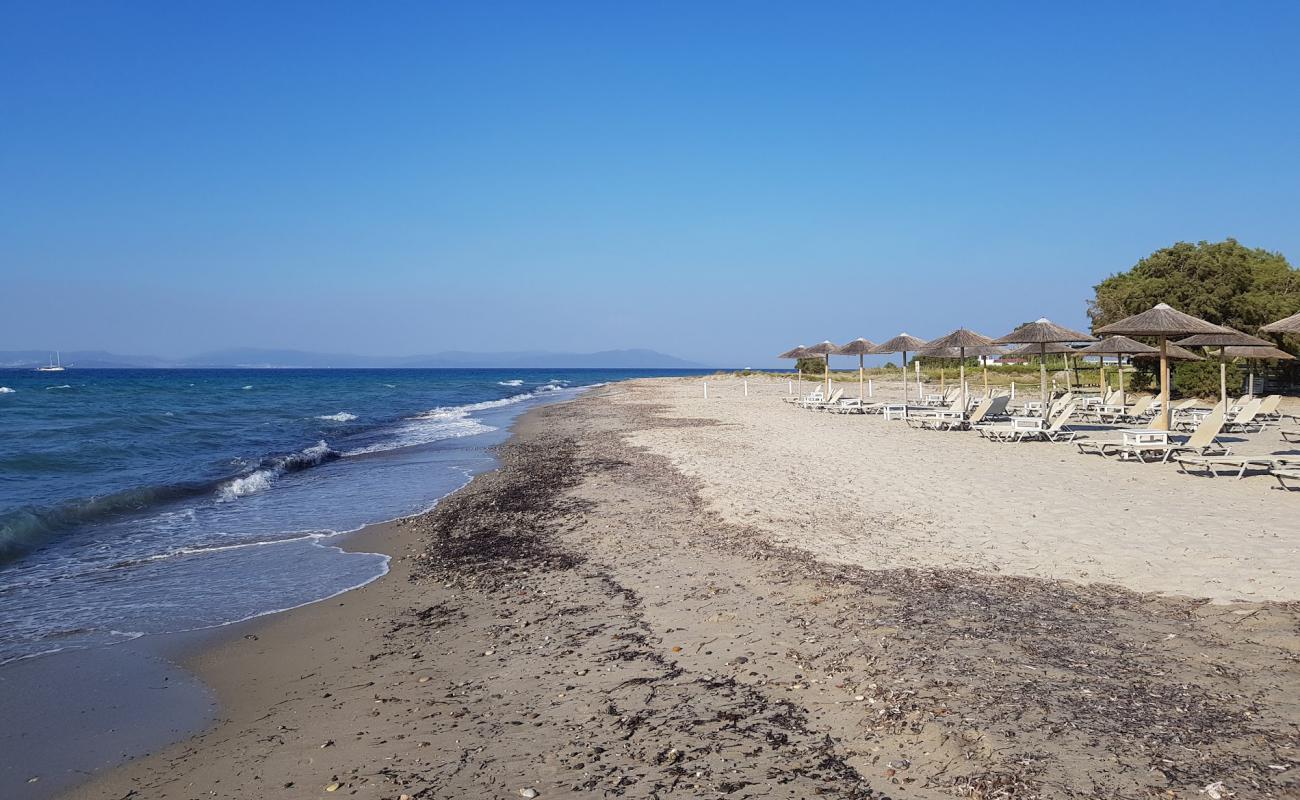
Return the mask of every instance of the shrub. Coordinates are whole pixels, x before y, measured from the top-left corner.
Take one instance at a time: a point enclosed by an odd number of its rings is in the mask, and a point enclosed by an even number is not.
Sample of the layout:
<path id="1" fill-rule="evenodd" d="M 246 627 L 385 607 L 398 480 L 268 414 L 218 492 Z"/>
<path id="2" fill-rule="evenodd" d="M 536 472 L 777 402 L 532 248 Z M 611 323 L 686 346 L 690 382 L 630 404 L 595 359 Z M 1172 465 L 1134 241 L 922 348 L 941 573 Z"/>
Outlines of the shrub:
<path id="1" fill-rule="evenodd" d="M 801 370 L 805 374 L 815 374 L 819 375 L 824 374 L 826 365 L 825 360 L 821 357 L 799 358 L 796 365 L 796 370 Z"/>
<path id="2" fill-rule="evenodd" d="M 1218 400 L 1220 396 L 1220 366 L 1217 361 L 1208 360 L 1197 362 L 1180 363 L 1174 370 L 1174 384 L 1181 396 L 1196 397 Z M 1241 370 L 1234 364 L 1228 364 L 1226 372 L 1226 379 L 1230 392 L 1235 392 L 1242 382 Z"/>

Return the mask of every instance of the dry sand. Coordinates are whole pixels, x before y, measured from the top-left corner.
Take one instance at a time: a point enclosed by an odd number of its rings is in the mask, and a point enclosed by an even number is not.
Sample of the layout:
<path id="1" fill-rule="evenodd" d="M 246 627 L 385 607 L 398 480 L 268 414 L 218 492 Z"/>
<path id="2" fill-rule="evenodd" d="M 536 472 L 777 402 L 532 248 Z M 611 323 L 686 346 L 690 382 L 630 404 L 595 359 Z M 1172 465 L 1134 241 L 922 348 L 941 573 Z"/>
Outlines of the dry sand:
<path id="1" fill-rule="evenodd" d="M 395 555 L 390 576 L 342 597 L 244 626 L 189 661 L 223 700 L 223 720 L 208 733 L 100 777 L 68 796 L 80 798 L 495 798 L 518 797 L 1171 798 L 1300 797 L 1300 608 L 1294 601 L 1216 604 L 1086 582 L 1090 577 L 1141 585 L 1133 559 L 1096 555 L 1085 576 L 1062 552 L 1050 553 L 1054 568 L 1034 566 L 1020 502 L 999 511 L 960 491 L 937 492 L 924 480 L 996 473 L 1012 454 L 1025 459 L 1020 486 L 1056 486 L 1049 503 L 1091 490 L 1031 476 L 1053 469 L 1058 480 L 1112 469 L 1143 486 L 1178 492 L 1177 480 L 1217 494 L 1206 505 L 1295 509 L 1293 498 L 1246 483 L 1160 477 L 1166 468 L 1096 462 L 1043 445 L 1001 450 L 964 435 L 927 434 L 873 420 L 798 415 L 769 396 L 701 405 L 691 398 L 699 384 L 686 381 L 642 381 L 527 415 L 501 453 L 503 465 L 421 518 L 370 530 L 352 545 Z M 890 518 L 835 486 L 857 479 L 826 467 L 788 428 L 829 445 L 823 425 L 845 429 L 859 470 L 883 451 L 916 460 L 920 477 L 891 479 L 905 504 Z M 1268 581 L 1251 578 L 1238 533 L 1222 559 L 1234 582 L 1285 597 L 1295 565 L 1267 563 Z M 954 508 L 913 528 L 908 516 L 934 496 Z M 1161 573 L 1161 586 L 1175 591 L 1193 583 L 1181 569 Z M 1075 523 L 1051 512 L 1038 517 L 1046 531 Z M 842 505 L 822 512 L 796 506 L 820 499 Z M 993 573 L 998 541 L 1009 549 L 1001 574 Z M 746 481 L 723 461 L 749 464 Z"/>
<path id="2" fill-rule="evenodd" d="M 700 381 L 631 384 L 615 402 L 666 402 L 665 415 L 675 418 L 708 418 L 717 426 L 649 429 L 633 434 L 629 440 L 665 457 L 689 476 L 699 479 L 703 496 L 728 522 L 753 527 L 777 542 L 805 549 L 817 557 L 872 568 L 922 567 L 965 568 L 1009 574 L 1118 584 L 1139 592 L 1156 591 L 1222 600 L 1300 600 L 1300 492 L 1281 492 L 1271 477 L 1195 477 L 1179 473 L 1174 465 L 1129 463 L 1080 454 L 1071 443 L 991 443 L 972 433 L 919 431 L 881 418 L 806 412 L 775 400 L 787 392 L 786 381 L 751 380 L 747 397 L 739 380 L 710 380 L 710 399 L 704 399 Z M 1275 426 L 1258 434 L 1222 437 L 1236 452 L 1251 454 L 1285 451 L 1300 459 L 1300 446 L 1282 441 Z M 901 388 L 887 384 L 878 391 L 882 398 L 901 398 Z M 1116 434 L 1100 429 L 1093 438 L 1116 439 Z"/>

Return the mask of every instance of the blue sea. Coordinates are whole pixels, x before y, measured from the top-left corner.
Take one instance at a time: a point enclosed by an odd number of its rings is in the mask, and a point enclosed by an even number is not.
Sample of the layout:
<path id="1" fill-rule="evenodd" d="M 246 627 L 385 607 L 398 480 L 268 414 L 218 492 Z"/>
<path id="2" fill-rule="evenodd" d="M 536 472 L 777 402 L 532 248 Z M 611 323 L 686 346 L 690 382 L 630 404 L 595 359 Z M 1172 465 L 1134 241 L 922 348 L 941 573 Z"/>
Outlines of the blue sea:
<path id="1" fill-rule="evenodd" d="M 699 373 L 661 370 L 70 370 L 60 373 L 0 370 L 0 664 L 70 648 L 109 644 L 151 634 L 217 626 L 322 599 L 373 580 L 387 571 L 386 556 L 341 551 L 338 537 L 368 524 L 418 513 L 496 464 L 488 448 L 503 441 L 513 418 L 535 404 L 567 400 L 584 388 L 639 376 Z"/>

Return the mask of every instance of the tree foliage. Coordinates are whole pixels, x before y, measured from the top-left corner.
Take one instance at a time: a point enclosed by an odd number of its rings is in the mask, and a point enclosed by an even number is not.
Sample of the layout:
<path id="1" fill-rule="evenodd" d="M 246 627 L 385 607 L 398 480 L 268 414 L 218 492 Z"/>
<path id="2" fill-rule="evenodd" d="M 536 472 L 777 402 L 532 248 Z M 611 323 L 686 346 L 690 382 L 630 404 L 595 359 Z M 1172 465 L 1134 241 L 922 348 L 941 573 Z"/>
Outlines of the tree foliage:
<path id="1" fill-rule="evenodd" d="M 796 364 L 796 369 L 801 371 L 805 374 L 824 374 L 826 367 L 824 358 L 820 356 L 811 357 L 799 358 Z"/>
<path id="2" fill-rule="evenodd" d="M 1292 268 L 1282 254 L 1256 248 L 1248 248 L 1230 238 L 1222 242 L 1193 244 L 1182 242 L 1155 252 L 1141 260 L 1127 272 L 1113 275 L 1094 287 L 1096 296 L 1090 301 L 1088 312 L 1094 329 L 1148 309 L 1161 301 L 1191 315 L 1253 334 L 1262 326 L 1300 311 L 1300 270 Z"/>
<path id="3" fill-rule="evenodd" d="M 1208 360 L 1197 362 L 1188 362 L 1177 365 L 1174 370 L 1174 384 L 1182 397 L 1196 397 L 1218 401 L 1220 394 L 1220 363 L 1216 360 Z M 1228 364 L 1226 371 L 1226 381 L 1229 394 L 1234 395 L 1238 393 L 1242 385 L 1243 377 L 1239 368 L 1234 364 Z"/>

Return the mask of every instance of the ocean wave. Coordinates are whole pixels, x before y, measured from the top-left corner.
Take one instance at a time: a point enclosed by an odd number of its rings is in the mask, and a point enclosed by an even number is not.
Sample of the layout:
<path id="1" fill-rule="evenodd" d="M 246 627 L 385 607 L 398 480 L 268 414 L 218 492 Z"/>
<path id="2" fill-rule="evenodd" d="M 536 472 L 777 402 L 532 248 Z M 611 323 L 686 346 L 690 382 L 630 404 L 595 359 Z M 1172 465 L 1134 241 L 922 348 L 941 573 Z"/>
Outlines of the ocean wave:
<path id="1" fill-rule="evenodd" d="M 348 422 L 358 419 L 357 415 L 344 411 L 337 413 L 317 416 L 316 419 L 327 421 L 340 422 Z"/>
<path id="2" fill-rule="evenodd" d="M 78 525 L 119 514 L 135 512 L 169 502 L 202 495 L 210 491 L 211 484 L 191 483 L 137 488 L 99 497 L 65 503 L 56 507 L 44 509 L 25 507 L 0 514 L 0 564 L 13 560 L 40 547 L 61 533 Z"/>
<path id="3" fill-rule="evenodd" d="M 512 379 L 514 380 L 500 381 L 498 382 L 498 386 L 499 385 L 510 387 L 517 387 L 522 386 L 524 380 L 520 379 Z"/>
<path id="4" fill-rule="evenodd" d="M 283 474 L 302 470 L 337 459 L 342 455 L 322 442 L 291 454 L 264 458 L 245 474 L 213 481 L 202 481 L 132 488 L 109 495 L 67 502 L 51 508 L 24 507 L 0 513 L 0 564 L 17 559 L 41 547 L 61 534 L 80 525 L 116 516 L 144 512 L 177 501 L 211 497 L 215 490 L 218 501 L 228 501 L 266 488 L 276 478 Z M 182 509 L 168 514 L 191 514 L 193 509 Z"/>
<path id="5" fill-rule="evenodd" d="M 71 385 L 64 384 L 62 385 L 53 385 L 45 387 L 48 390 L 55 390 L 72 389 Z"/>
<path id="6" fill-rule="evenodd" d="M 250 390 L 254 387 L 251 385 L 246 385 L 242 387 L 242 390 Z"/>
<path id="7" fill-rule="evenodd" d="M 332 448 L 322 439 L 317 444 L 292 454 L 265 459 L 250 473 L 230 479 L 217 488 L 218 501 L 227 502 L 268 489 L 273 481 L 284 474 L 299 471 L 340 458 L 342 454 Z"/>
<path id="8" fill-rule="evenodd" d="M 0 386 L 0 394 L 5 394 L 14 393 L 17 391 L 9 387 Z"/>
<path id="9" fill-rule="evenodd" d="M 446 439 L 463 437 L 492 432 L 498 429 L 471 417 L 471 413 L 503 407 L 534 399 L 537 395 L 530 392 L 517 394 L 505 398 L 455 406 L 440 406 L 407 419 L 394 430 L 390 439 L 346 452 L 346 456 L 364 455 L 432 443 Z"/>

